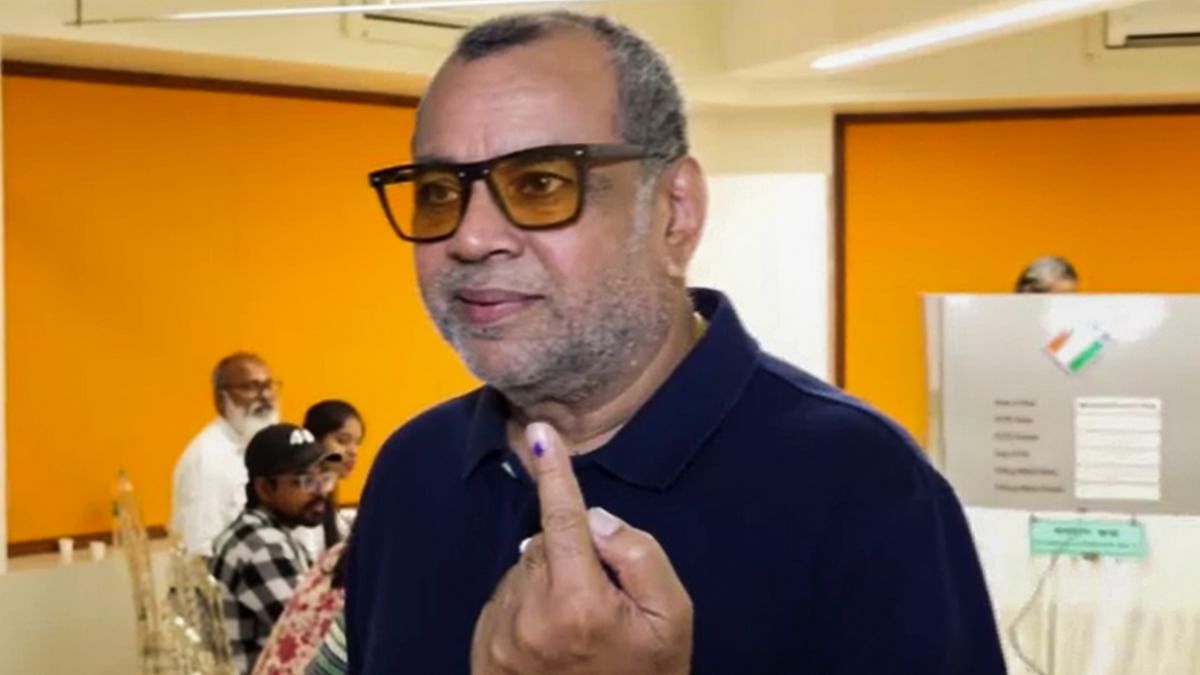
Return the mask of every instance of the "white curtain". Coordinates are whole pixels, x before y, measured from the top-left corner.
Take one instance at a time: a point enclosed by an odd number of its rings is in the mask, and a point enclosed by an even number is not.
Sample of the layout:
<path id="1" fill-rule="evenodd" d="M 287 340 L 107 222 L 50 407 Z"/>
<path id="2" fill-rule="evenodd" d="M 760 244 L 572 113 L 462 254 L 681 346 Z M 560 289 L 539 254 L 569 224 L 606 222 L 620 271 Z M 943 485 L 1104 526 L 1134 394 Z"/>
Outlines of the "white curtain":
<path id="1" fill-rule="evenodd" d="M 967 511 L 992 597 L 1011 675 L 1043 673 L 1057 675 L 1200 675 L 1200 517 L 1138 516 L 1145 529 L 1149 555 L 1143 560 L 1087 559 L 1061 555 L 1047 574 L 1053 558 L 1029 554 L 1030 512 L 970 507 Z M 1022 652 L 1032 663 L 1032 667 L 1022 660 L 1010 635 L 1012 626 L 1044 577 L 1043 590 L 1025 613 L 1015 631 Z M 1129 519 L 1129 514 L 1038 513 L 1041 518 Z"/>

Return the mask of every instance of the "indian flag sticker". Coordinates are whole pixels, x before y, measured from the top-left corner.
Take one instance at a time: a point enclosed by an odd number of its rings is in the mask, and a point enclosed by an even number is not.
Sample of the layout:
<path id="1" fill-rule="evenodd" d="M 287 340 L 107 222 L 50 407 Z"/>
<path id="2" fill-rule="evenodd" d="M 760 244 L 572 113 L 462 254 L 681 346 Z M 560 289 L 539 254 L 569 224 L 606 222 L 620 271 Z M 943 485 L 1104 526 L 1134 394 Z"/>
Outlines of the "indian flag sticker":
<path id="1" fill-rule="evenodd" d="M 1103 348 L 1107 337 L 1103 330 L 1096 326 L 1087 326 L 1073 329 L 1065 330 L 1057 334 L 1046 344 L 1045 349 L 1060 366 L 1069 373 L 1077 373 L 1097 356 Z"/>

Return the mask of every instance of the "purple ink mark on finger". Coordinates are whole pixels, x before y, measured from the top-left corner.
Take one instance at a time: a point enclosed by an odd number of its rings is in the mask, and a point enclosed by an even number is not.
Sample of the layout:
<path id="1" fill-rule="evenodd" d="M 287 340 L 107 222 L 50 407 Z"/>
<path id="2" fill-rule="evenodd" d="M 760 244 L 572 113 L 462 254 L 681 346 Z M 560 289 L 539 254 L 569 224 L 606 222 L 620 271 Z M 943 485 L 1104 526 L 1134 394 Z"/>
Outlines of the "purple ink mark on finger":
<path id="1" fill-rule="evenodd" d="M 544 454 L 544 449 L 540 442 L 534 442 L 532 445 L 532 451 L 535 457 L 542 457 Z"/>

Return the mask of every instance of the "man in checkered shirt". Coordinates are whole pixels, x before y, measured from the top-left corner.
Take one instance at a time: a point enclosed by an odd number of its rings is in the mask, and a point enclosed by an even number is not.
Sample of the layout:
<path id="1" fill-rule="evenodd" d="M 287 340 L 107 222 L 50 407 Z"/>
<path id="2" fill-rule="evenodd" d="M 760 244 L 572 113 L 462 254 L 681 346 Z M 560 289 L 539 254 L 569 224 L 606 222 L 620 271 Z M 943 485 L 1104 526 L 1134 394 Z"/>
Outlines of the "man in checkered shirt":
<path id="1" fill-rule="evenodd" d="M 231 642 L 234 661 L 239 673 L 250 673 L 273 627 L 311 563 L 309 552 L 292 533 L 292 527 L 320 525 L 327 505 L 326 498 L 337 477 L 327 466 L 340 460 L 340 456 L 327 454 L 306 429 L 289 424 L 275 424 L 257 433 L 248 444 L 244 457 L 249 479 L 246 489 L 247 505 L 236 519 L 216 538 L 210 566 L 213 576 L 221 583 L 225 621 Z"/>

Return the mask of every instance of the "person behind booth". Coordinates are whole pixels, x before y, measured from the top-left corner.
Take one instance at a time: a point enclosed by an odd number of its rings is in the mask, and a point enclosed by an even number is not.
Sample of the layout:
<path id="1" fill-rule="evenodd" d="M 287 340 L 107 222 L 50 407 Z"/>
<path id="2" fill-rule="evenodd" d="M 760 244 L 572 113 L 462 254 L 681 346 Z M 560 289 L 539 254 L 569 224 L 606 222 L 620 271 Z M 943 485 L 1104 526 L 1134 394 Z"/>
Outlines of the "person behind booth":
<path id="1" fill-rule="evenodd" d="M 348 547 L 346 626 L 350 673 L 669 675 L 871 674 L 1001 675 L 1006 669 L 987 589 L 961 504 L 948 484 L 899 426 L 838 389 L 760 350 L 724 293 L 687 286 L 687 270 L 705 225 L 706 191 L 702 168 L 689 152 L 683 99 L 663 56 L 640 36 L 607 18 L 559 12 L 503 16 L 468 29 L 421 98 L 412 142 L 413 164 L 381 169 L 370 174 L 392 228 L 411 245 L 424 305 L 443 337 L 485 386 L 419 415 L 390 436 L 372 465 Z"/>
<path id="2" fill-rule="evenodd" d="M 233 658 L 239 673 L 249 673 L 295 589 L 313 562 L 308 551 L 292 532 L 293 528 L 317 526 L 322 522 L 337 474 L 327 467 L 342 458 L 330 455 L 308 430 L 292 424 L 283 423 L 266 427 L 252 438 L 245 451 L 245 466 L 248 477 L 245 508 L 215 540 L 210 565 L 211 574 L 220 582 L 226 627 L 230 638 Z"/>
<path id="3" fill-rule="evenodd" d="M 1071 293 L 1076 292 L 1078 285 L 1078 276 L 1073 265 L 1063 257 L 1047 256 L 1038 259 L 1029 264 L 1022 272 L 1015 286 L 1014 293 Z"/>
<path id="4" fill-rule="evenodd" d="M 170 529 L 182 542 L 189 554 L 210 556 L 214 538 L 238 516 L 245 504 L 246 476 L 243 453 L 247 442 L 260 430 L 279 421 L 278 394 L 279 382 L 274 379 L 267 364 L 258 355 L 241 352 L 222 358 L 212 371 L 212 392 L 217 415 L 189 444 L 178 460 L 173 472 Z"/>

